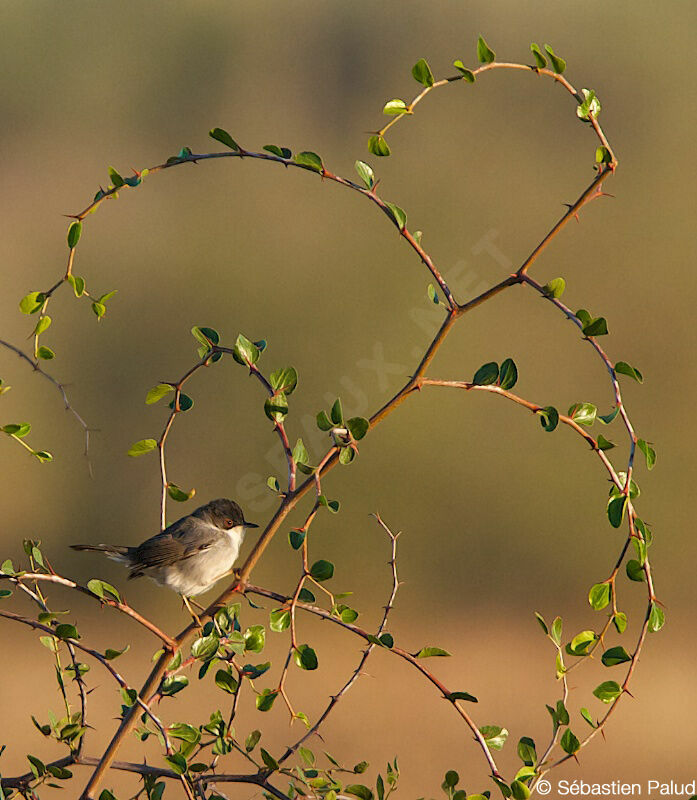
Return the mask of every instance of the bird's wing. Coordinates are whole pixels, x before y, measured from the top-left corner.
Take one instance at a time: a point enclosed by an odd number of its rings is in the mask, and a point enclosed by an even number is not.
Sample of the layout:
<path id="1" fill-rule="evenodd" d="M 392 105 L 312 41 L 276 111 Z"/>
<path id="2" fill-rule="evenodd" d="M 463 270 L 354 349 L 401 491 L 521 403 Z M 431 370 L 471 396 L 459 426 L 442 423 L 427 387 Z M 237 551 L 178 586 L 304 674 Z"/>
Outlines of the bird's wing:
<path id="1" fill-rule="evenodd" d="M 195 521 L 185 518 L 174 523 L 161 533 L 156 535 L 145 541 L 136 548 L 133 558 L 135 568 L 161 567 L 167 566 L 210 549 L 216 541 L 216 532 L 207 526 L 197 525 Z"/>

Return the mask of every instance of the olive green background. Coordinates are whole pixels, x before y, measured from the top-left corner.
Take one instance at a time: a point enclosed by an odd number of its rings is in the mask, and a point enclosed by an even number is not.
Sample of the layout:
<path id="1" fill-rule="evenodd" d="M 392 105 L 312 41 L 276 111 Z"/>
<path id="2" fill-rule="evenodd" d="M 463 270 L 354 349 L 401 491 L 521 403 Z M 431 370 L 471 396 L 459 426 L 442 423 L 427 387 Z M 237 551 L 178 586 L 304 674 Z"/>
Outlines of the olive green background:
<path id="1" fill-rule="evenodd" d="M 622 378 L 626 402 L 640 435 L 656 443 L 659 464 L 650 475 L 639 465 L 640 514 L 655 527 L 652 561 L 668 624 L 647 641 L 631 690 L 601 739 L 552 776 L 596 780 L 692 779 L 695 744 L 692 428 L 696 382 L 691 331 L 695 284 L 689 233 L 693 227 L 694 5 L 690 3 L 394 2 L 64 2 L 4 3 L 0 55 L 2 199 L 0 335 L 26 347 L 32 321 L 19 313 L 16 302 L 29 291 L 47 288 L 66 268 L 65 217 L 85 207 L 112 165 L 123 172 L 159 163 L 186 145 L 199 152 L 220 149 L 206 134 L 218 124 L 251 150 L 270 143 L 317 151 L 332 171 L 352 177 L 355 158 L 367 159 L 381 179 L 380 195 L 402 207 L 461 300 L 498 281 L 520 263 L 591 179 L 595 138 L 576 118 L 573 100 L 550 80 L 499 71 L 436 91 L 389 135 L 393 157 L 379 160 L 366 152 L 367 132 L 381 125 L 384 101 L 418 93 L 409 70 L 418 57 L 427 57 L 437 77 L 451 74 L 455 57 L 474 65 L 476 36 L 482 32 L 501 60 L 530 61 L 529 41 L 549 42 L 568 62 L 566 75 L 578 87 L 594 87 L 603 105 L 601 121 L 621 163 L 604 199 L 591 203 L 542 256 L 532 272 L 541 282 L 563 274 L 568 305 L 608 317 L 607 351 L 644 371 L 644 386 Z M 313 415 L 340 393 L 348 412 L 368 415 L 400 387 L 429 340 L 434 318 L 426 296 L 429 275 L 373 204 L 309 173 L 238 159 L 172 168 L 87 218 L 74 269 L 97 295 L 118 288 L 102 323 L 65 288 L 51 302 L 52 327 L 43 339 L 58 355 L 46 368 L 69 385 L 71 399 L 93 428 L 90 479 L 78 426 L 64 413 L 56 390 L 3 349 L 0 376 L 14 388 L 1 399 L 0 422 L 32 421 L 31 443 L 54 452 L 55 463 L 40 466 L 9 440 L 2 440 L 2 557 L 20 558 L 22 537 L 39 538 L 56 569 L 84 580 L 99 576 L 122 587 L 130 602 L 173 631 L 186 620 L 178 599 L 146 581 L 127 585 L 119 565 L 67 550 L 71 541 L 135 543 L 157 531 L 159 480 L 156 457 L 126 458 L 131 442 L 160 432 L 167 409 L 142 403 L 148 387 L 182 374 L 196 357 L 190 326 L 212 325 L 229 344 L 239 332 L 270 341 L 261 363 L 268 369 L 293 364 L 301 375 L 287 424 L 291 437 L 303 436 L 315 459 L 326 444 L 313 428 Z M 455 655 L 429 664 L 452 688 L 477 694 L 476 722 L 507 726 L 511 739 L 497 760 L 508 776 L 519 767 L 514 743 L 527 734 L 543 749 L 551 729 L 545 705 L 558 699 L 553 650 L 536 625 L 532 611 L 564 616 L 568 636 L 602 624 L 584 600 L 590 585 L 607 577 L 624 537 L 605 521 L 606 476 L 599 463 L 567 428 L 547 435 L 527 412 L 492 396 L 433 389 L 412 398 L 364 441 L 358 461 L 327 476 L 325 491 L 343 502 L 339 515 L 318 517 L 311 534 L 311 557 L 336 561 L 335 591 L 349 590 L 366 626 L 374 626 L 389 590 L 388 542 L 369 514 L 378 510 L 400 537 L 401 588 L 390 627 L 406 648 L 438 644 Z M 324 728 L 323 747 L 351 764 L 365 757 L 375 768 L 400 755 L 405 796 L 436 796 L 445 769 L 458 769 L 468 793 L 487 788 L 485 764 L 462 721 L 411 668 L 380 652 Z M 608 412 L 612 397 L 606 371 L 575 328 L 529 290 L 516 286 L 460 321 L 429 371 L 430 376 L 466 380 L 485 361 L 515 358 L 522 397 L 563 408 L 587 400 Z M 195 407 L 176 421 L 169 445 L 169 477 L 202 499 L 233 495 L 257 523 L 269 520 L 273 498 L 263 484 L 269 474 L 283 475 L 259 385 L 226 360 L 191 381 Z M 59 709 L 50 656 L 29 632 L 2 624 L 2 772 L 23 771 L 23 754 L 60 755 L 32 726 L 28 715 Z M 305 619 L 300 634 L 318 650 L 320 671 L 292 675 L 290 691 L 312 718 L 354 667 L 361 642 Z M 98 647 L 134 645 L 119 667 L 138 686 L 157 643 L 110 613 L 52 591 L 54 608 L 73 608 Z M 95 664 L 89 754 L 110 738 L 119 701 L 107 675 Z M 254 575 L 255 581 L 284 591 L 294 582 L 298 565 L 283 528 Z M 159 708 L 164 719 L 201 722 L 227 699 L 217 689 L 194 687 Z M 579 737 L 588 729 L 576 709 L 604 710 L 589 691 L 602 680 L 619 677 L 596 661 L 573 673 L 572 728 Z M 247 693 L 237 726 L 240 736 L 261 725 L 271 751 L 290 738 L 281 701 L 267 717 L 257 714 Z M 621 577 L 619 603 L 631 617 L 624 647 L 633 648 L 645 589 Z M 611 452 L 620 467 L 627 439 L 617 423 L 602 433 L 623 446 Z M 107 783 L 125 794 L 135 781 L 117 774 Z M 229 786 L 229 797 L 251 798 L 253 788 Z M 281 658 L 281 636 L 272 634 L 270 656 Z M 195 505 L 169 507 L 170 521 Z M 140 757 L 130 742 L 123 756 Z"/>

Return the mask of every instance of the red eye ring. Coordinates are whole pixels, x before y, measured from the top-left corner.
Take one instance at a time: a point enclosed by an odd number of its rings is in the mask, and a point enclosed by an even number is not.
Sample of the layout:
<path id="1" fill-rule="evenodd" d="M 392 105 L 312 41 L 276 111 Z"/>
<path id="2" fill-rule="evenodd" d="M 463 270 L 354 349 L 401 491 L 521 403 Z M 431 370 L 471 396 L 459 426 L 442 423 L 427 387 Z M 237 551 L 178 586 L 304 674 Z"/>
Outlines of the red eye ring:
<path id="1" fill-rule="evenodd" d="M 225 520 L 225 525 L 227 528 L 231 528 L 234 527 L 234 522 L 233 520 L 228 518 L 228 519 Z"/>

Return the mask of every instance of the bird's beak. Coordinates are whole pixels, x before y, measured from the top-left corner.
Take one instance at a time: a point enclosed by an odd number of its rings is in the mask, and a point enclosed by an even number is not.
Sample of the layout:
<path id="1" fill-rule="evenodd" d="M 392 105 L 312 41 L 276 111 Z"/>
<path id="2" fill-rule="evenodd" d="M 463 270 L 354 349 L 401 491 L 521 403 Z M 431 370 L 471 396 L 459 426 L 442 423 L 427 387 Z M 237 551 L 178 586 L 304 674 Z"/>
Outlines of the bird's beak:
<path id="1" fill-rule="evenodd" d="M 244 527 L 247 528 L 259 528 L 259 525 L 254 523 L 244 521 Z"/>

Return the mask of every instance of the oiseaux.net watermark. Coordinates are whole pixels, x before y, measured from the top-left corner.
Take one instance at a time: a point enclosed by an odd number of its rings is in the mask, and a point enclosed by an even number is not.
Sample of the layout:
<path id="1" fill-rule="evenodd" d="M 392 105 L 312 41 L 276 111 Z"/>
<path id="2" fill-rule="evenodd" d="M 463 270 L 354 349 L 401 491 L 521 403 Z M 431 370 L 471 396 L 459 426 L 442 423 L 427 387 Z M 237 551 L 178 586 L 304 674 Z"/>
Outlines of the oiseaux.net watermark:
<path id="1" fill-rule="evenodd" d="M 541 796 L 559 797 L 612 798 L 628 797 L 665 798 L 688 798 L 688 800 L 697 800 L 697 779 L 684 782 L 671 780 L 648 779 L 642 782 L 631 782 L 615 780 L 605 782 L 561 779 L 553 781 L 543 778 L 538 781 L 535 786 L 535 793 Z"/>

